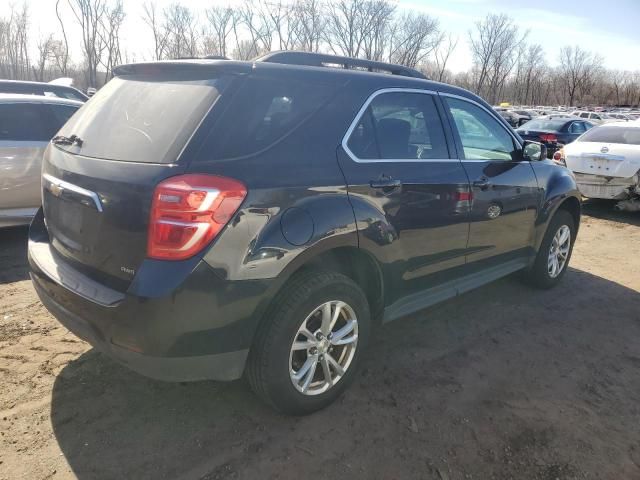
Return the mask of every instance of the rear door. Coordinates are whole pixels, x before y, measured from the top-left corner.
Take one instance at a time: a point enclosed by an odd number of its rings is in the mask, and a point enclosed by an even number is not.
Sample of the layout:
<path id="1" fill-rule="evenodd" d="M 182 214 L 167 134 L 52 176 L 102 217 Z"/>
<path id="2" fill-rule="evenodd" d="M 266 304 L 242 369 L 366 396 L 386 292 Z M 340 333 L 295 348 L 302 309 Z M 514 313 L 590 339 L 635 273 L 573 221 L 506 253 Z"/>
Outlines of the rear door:
<path id="1" fill-rule="evenodd" d="M 384 266 L 388 286 L 388 303 L 453 278 L 453 269 L 464 264 L 464 255 L 468 234 L 468 180 L 461 163 L 450 150 L 443 125 L 444 113 L 436 93 L 421 90 L 405 89 L 386 89 L 377 92 L 369 98 L 352 124 L 339 150 L 339 162 L 347 180 L 349 192 L 358 222 L 360 245 L 373 253 Z"/>
<path id="2" fill-rule="evenodd" d="M 0 104 L 0 210 L 4 216 L 27 217 L 33 215 L 40 205 L 41 198 L 40 189 L 40 175 L 42 155 L 46 146 L 51 138 L 64 122 L 57 119 L 48 105 L 43 103 L 16 102 Z"/>
<path id="3" fill-rule="evenodd" d="M 521 152 L 519 143 L 503 124 L 483 106 L 466 98 L 441 94 L 450 116 L 462 161 L 471 183 L 472 200 L 467 261 L 471 263 L 482 260 L 477 266 L 481 267 L 486 263 L 499 263 L 525 258 L 532 246 L 534 228 L 540 197 L 536 177 L 529 162 L 521 160 Z"/>

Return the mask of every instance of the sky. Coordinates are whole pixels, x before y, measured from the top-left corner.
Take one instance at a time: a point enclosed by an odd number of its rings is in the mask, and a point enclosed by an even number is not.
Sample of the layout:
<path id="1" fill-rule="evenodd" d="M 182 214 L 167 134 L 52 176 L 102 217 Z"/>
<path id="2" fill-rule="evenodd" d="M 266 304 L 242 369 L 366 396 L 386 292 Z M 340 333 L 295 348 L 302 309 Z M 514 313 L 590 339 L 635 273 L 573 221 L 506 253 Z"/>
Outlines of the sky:
<path id="1" fill-rule="evenodd" d="M 560 47 L 567 45 L 578 45 L 582 48 L 601 55 L 607 68 L 626 70 L 640 70 L 640 0 L 443 0 L 397 0 L 399 8 L 428 14 L 438 19 L 443 30 L 459 38 L 457 49 L 451 56 L 448 68 L 455 72 L 465 71 L 471 68 L 471 55 L 468 42 L 468 32 L 474 28 L 474 23 L 482 19 L 489 13 L 507 13 L 523 31 L 528 31 L 528 42 L 541 44 L 546 52 L 548 62 L 552 65 L 557 64 Z M 151 32 L 141 19 L 143 0 L 123 0 L 127 16 L 122 31 L 122 44 L 125 50 L 135 54 L 135 60 L 151 59 L 152 45 Z M 58 32 L 58 24 L 55 15 L 55 0 L 25 0 L 30 7 L 33 36 L 45 36 L 51 32 Z M 234 5 L 241 0 L 182 0 L 183 4 L 200 11 L 211 5 Z M 81 56 L 79 28 L 69 25 L 72 56 L 76 59 Z M 11 4 L 21 5 L 22 0 L 0 0 L 0 16 L 7 15 Z M 175 0 L 155 0 L 160 8 Z M 72 22 L 71 13 L 66 16 Z"/>

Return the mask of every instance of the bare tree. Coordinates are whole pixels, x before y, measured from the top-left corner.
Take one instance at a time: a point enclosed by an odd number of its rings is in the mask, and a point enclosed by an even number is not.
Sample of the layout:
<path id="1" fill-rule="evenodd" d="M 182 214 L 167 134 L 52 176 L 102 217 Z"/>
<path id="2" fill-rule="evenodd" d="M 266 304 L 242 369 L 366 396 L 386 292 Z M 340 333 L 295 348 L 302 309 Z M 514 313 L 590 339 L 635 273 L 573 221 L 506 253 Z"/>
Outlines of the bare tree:
<path id="1" fill-rule="evenodd" d="M 100 60 L 101 65 L 105 68 L 106 80 L 111 77 L 113 68 L 121 63 L 122 57 L 120 43 L 120 29 L 125 17 L 122 0 L 117 0 L 113 6 L 105 10 L 105 13 L 101 19 L 101 27 L 100 31 L 101 40 L 104 45 L 104 55 Z"/>
<path id="2" fill-rule="evenodd" d="M 390 55 L 389 52 L 390 44 L 394 40 L 391 37 L 401 29 L 403 25 L 402 21 L 394 22 L 395 6 L 385 0 L 365 2 L 362 6 L 360 13 L 362 17 L 360 34 L 362 38 L 362 51 L 361 55 L 368 59 L 379 61 L 387 60 Z"/>
<path id="3" fill-rule="evenodd" d="M 590 88 L 592 79 L 598 68 L 598 62 L 599 58 L 587 51 L 583 50 L 578 46 L 573 47 L 567 46 L 560 49 L 560 57 L 559 74 L 563 87 L 565 97 L 568 101 L 570 106 L 573 106 L 578 93 L 585 92 Z"/>
<path id="4" fill-rule="evenodd" d="M 264 3 L 257 4 L 251 0 L 245 0 L 245 3 L 237 10 L 237 14 L 234 25 L 234 34 L 236 38 L 236 47 L 238 51 L 243 51 L 246 56 L 250 52 L 255 52 L 255 56 L 269 52 L 273 46 L 274 29 L 271 23 L 268 15 L 264 11 Z M 249 34 L 249 39 L 250 45 L 245 42 L 241 42 L 238 34 L 238 30 L 244 28 Z"/>
<path id="5" fill-rule="evenodd" d="M 167 32 L 162 27 L 161 22 L 156 3 L 152 1 L 143 3 L 143 13 L 142 18 L 145 23 L 151 28 L 154 40 L 154 60 L 161 60 L 164 56 L 167 38 Z"/>
<path id="6" fill-rule="evenodd" d="M 13 5 L 10 9 L 9 19 L 0 19 L 0 73 L 7 78 L 16 79 L 29 79 L 30 75 L 30 64 L 28 42 L 28 32 L 29 28 L 27 3 L 24 3 L 21 9 L 17 10 Z"/>
<path id="7" fill-rule="evenodd" d="M 106 0 L 67 0 L 76 20 L 80 26 L 82 31 L 82 46 L 87 68 L 88 85 L 95 88 L 97 85 L 97 70 L 101 60 L 106 45 L 100 31 L 102 27 L 102 20 L 107 10 L 107 5 Z"/>
<path id="8" fill-rule="evenodd" d="M 58 43 L 52 46 L 52 53 L 55 59 L 57 65 L 63 76 L 67 75 L 68 64 L 69 60 L 69 55 L 68 40 L 64 24 L 60 12 L 60 4 L 61 0 L 56 0 L 56 14 L 63 38 L 63 43 L 58 42 Z"/>
<path id="9" fill-rule="evenodd" d="M 451 55 L 455 50 L 459 41 L 459 37 L 454 37 L 450 34 L 434 49 L 434 60 L 435 72 L 434 79 L 440 82 L 444 82 L 447 66 Z"/>
<path id="10" fill-rule="evenodd" d="M 430 16 L 423 14 L 419 14 L 405 13 L 395 20 L 391 35 L 391 40 L 389 49 L 388 60 L 393 63 L 397 63 L 411 67 L 415 67 L 434 51 L 443 42 L 443 35 L 440 33 L 438 21 Z"/>
<path id="11" fill-rule="evenodd" d="M 164 32 L 163 34 L 166 39 L 163 58 L 176 59 L 176 58 L 193 57 L 198 56 L 198 49 L 199 35 L 197 27 L 197 19 L 195 13 L 189 8 L 179 3 L 173 3 L 167 8 L 163 10 L 163 22 L 161 27 Z"/>
<path id="12" fill-rule="evenodd" d="M 228 53 L 228 40 L 233 29 L 235 10 L 230 7 L 212 7 L 205 11 L 206 17 L 209 23 L 210 33 L 205 49 L 205 53 L 211 53 L 227 57 Z"/>
<path id="13" fill-rule="evenodd" d="M 383 49 L 380 44 L 385 40 L 381 35 L 389 24 L 396 7 L 387 0 L 338 0 L 329 4 L 327 11 L 327 24 L 325 28 L 325 37 L 329 50 L 337 54 L 354 57 L 376 58 Z"/>
<path id="14" fill-rule="evenodd" d="M 488 14 L 483 21 L 476 22 L 476 31 L 469 34 L 476 78 L 474 91 L 479 94 L 487 97 L 489 102 L 494 103 L 503 89 L 506 80 L 517 61 L 517 53 L 527 34 L 520 36 L 518 28 L 509 16 L 502 14 L 498 15 Z"/>
<path id="15" fill-rule="evenodd" d="M 293 14 L 297 19 L 296 23 L 297 33 L 297 40 L 295 48 L 305 51 L 316 52 L 320 51 L 320 46 L 327 21 L 322 5 L 319 0 L 298 0 L 295 5 L 293 10 Z"/>
<path id="16" fill-rule="evenodd" d="M 36 46 L 38 52 L 37 63 L 32 68 L 34 75 L 36 81 L 44 81 L 45 70 L 49 61 L 52 56 L 54 42 L 53 38 L 53 34 L 49 34 L 49 35 L 39 40 Z"/>

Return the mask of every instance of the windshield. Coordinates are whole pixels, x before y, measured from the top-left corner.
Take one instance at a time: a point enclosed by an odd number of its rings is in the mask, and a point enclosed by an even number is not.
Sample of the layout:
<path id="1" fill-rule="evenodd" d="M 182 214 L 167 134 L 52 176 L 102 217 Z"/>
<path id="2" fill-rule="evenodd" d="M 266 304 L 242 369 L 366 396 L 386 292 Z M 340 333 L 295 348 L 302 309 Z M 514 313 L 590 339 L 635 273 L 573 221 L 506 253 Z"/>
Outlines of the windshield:
<path id="1" fill-rule="evenodd" d="M 62 129 L 58 134 L 69 137 L 75 135 L 83 140 L 80 150 L 74 147 L 61 147 L 84 156 L 114 160 L 150 163 L 172 163 L 176 161 L 180 153 L 199 124 L 219 95 L 215 80 L 189 81 L 134 75 L 114 78 L 95 94 Z"/>
<path id="2" fill-rule="evenodd" d="M 566 122 L 566 120 L 540 119 L 536 119 L 528 122 L 521 127 L 521 129 L 526 130 L 536 130 L 553 131 L 557 131 L 561 129 Z"/>
<path id="3" fill-rule="evenodd" d="M 636 145 L 640 145 L 640 127 L 628 127 L 606 126 L 602 126 L 591 129 L 577 140 L 583 142 L 610 143 Z"/>

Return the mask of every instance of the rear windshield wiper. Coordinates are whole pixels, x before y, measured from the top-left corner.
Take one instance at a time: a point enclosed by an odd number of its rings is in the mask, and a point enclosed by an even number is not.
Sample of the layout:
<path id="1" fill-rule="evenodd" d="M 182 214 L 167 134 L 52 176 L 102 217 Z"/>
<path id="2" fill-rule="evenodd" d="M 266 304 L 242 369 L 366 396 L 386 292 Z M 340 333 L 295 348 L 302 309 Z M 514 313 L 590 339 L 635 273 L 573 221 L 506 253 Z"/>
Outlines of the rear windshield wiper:
<path id="1" fill-rule="evenodd" d="M 76 145 L 80 147 L 82 146 L 83 142 L 81 138 L 74 134 L 68 137 L 61 135 L 56 136 L 51 140 L 53 144 L 60 145 Z"/>

